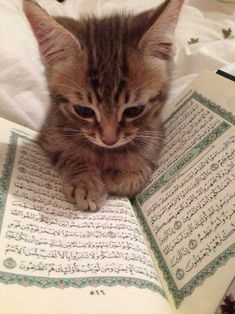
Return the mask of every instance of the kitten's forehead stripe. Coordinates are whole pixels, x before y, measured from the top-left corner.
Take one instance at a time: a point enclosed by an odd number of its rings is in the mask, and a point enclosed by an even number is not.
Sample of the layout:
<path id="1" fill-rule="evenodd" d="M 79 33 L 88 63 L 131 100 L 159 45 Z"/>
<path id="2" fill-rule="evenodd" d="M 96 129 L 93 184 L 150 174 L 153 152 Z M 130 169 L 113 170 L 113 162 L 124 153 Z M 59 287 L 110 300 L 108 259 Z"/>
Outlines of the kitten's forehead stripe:
<path id="1" fill-rule="evenodd" d="M 117 103 L 119 99 L 119 97 L 123 90 L 126 85 L 127 82 L 124 80 L 120 80 L 117 90 L 117 91 L 114 97 L 114 101 Z"/>
<path id="2" fill-rule="evenodd" d="M 92 98 L 90 93 L 88 93 L 87 96 L 88 102 L 92 103 Z"/>
<path id="3" fill-rule="evenodd" d="M 127 23 L 124 23 L 123 28 L 123 36 L 122 40 L 123 44 L 122 55 L 122 70 L 124 77 L 127 77 L 129 73 L 127 72 L 129 72 L 127 60 L 127 47 L 129 40 L 129 34 L 127 26 Z"/>
<path id="4" fill-rule="evenodd" d="M 85 37 L 86 47 L 89 47 L 91 43 L 90 28 L 90 24 L 88 23 L 86 23 L 86 35 Z M 93 67 L 93 50 L 91 49 L 87 49 L 88 61 L 89 70 L 90 69 L 94 68 Z"/>
<path id="5" fill-rule="evenodd" d="M 99 81 L 98 79 L 91 79 L 90 82 L 91 85 L 94 93 L 98 102 L 101 102 L 102 100 L 102 98 L 100 96 L 98 91 Z"/>
<path id="6" fill-rule="evenodd" d="M 135 94 L 134 102 L 137 103 L 138 103 L 139 99 L 140 101 L 141 96 L 140 92 L 138 89 Z"/>
<path id="7" fill-rule="evenodd" d="M 127 54 L 128 40 L 129 42 L 128 20 L 118 15 L 111 18 L 105 18 L 101 20 L 91 19 L 86 20 L 85 37 L 85 46 L 88 56 L 88 69 L 87 71 L 91 87 L 99 103 L 100 102 L 104 101 L 109 102 L 117 102 L 121 93 L 125 86 L 129 71 L 128 67 Z"/>
<path id="8" fill-rule="evenodd" d="M 128 91 L 126 91 L 125 98 L 125 103 L 128 103 L 130 96 L 130 95 Z"/>

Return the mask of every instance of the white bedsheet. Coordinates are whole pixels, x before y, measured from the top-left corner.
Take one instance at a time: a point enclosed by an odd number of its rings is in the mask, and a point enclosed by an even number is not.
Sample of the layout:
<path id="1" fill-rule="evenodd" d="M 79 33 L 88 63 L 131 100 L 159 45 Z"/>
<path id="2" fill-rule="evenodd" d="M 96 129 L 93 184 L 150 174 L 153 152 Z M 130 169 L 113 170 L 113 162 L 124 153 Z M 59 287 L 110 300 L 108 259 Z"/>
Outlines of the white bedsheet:
<path id="1" fill-rule="evenodd" d="M 44 68 L 40 60 L 37 43 L 22 11 L 22 0 L 0 0 L 0 116 L 37 130 L 42 123 L 49 105 L 49 99 L 44 72 Z M 188 0 L 184 6 L 177 30 L 177 51 L 175 59 L 176 63 L 174 76 L 172 96 L 178 93 L 199 73 L 206 68 L 213 71 L 221 68 L 235 75 L 235 5 L 222 3 L 217 0 Z M 51 15 L 65 15 L 75 17 L 83 14 L 92 12 L 99 15 L 116 10 L 131 10 L 137 12 L 150 8 L 161 2 L 160 0 L 67 0 L 62 4 L 54 0 L 37 0 Z M 223 39 L 222 29 L 229 29 L 233 31 L 229 38 Z M 199 38 L 199 42 L 189 45 L 188 41 L 192 38 Z"/>

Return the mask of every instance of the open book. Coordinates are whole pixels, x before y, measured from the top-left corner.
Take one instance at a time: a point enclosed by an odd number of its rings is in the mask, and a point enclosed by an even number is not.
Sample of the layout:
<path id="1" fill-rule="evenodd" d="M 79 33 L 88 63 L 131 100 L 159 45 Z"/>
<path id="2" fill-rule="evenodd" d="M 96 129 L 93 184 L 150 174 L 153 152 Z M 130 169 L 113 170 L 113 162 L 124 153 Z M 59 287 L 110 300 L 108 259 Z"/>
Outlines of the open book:
<path id="1" fill-rule="evenodd" d="M 0 306 L 0 313 L 9 314 L 78 314 L 168 314 L 172 313 L 193 314 L 212 314 L 220 311 L 218 307 L 229 286 L 234 287 L 231 283 L 235 275 L 235 219 L 235 118 L 232 112 L 235 108 L 235 83 L 216 74 L 205 71 L 172 103 L 166 106 L 163 116 L 166 133 L 165 146 L 157 169 L 149 185 L 134 201 L 123 198 L 110 198 L 100 211 L 93 213 L 80 212 L 64 199 L 60 179 L 44 153 L 37 145 L 35 132 L 0 118 Z"/>

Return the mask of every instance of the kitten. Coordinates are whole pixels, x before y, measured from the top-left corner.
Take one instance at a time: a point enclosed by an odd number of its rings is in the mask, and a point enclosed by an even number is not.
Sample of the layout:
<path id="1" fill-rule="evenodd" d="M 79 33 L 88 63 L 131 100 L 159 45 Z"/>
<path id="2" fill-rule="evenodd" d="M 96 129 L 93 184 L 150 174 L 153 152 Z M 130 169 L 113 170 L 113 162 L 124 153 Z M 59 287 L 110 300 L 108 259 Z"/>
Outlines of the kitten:
<path id="1" fill-rule="evenodd" d="M 38 41 L 42 58 L 45 68 L 52 99 L 51 107 L 41 132 L 40 140 L 43 148 L 55 163 L 61 174 L 65 194 L 70 201 L 77 203 L 77 209 L 95 211 L 102 205 L 108 194 L 133 197 L 144 188 L 156 166 L 163 139 L 163 134 L 159 114 L 167 98 L 171 77 L 173 49 L 172 40 L 183 0 L 167 0 L 157 8 L 137 15 L 116 14 L 109 17 L 99 18 L 85 18 L 78 21 L 67 18 L 52 18 L 37 5 L 29 1 L 24 2 L 24 10 Z"/>

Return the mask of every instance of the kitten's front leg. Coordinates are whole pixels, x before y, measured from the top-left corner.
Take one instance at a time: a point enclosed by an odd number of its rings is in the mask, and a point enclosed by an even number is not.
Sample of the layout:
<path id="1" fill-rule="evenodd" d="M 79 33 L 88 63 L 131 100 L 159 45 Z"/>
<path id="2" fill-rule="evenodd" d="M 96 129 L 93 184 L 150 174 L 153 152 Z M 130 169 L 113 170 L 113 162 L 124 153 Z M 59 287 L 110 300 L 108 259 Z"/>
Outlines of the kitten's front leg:
<path id="1" fill-rule="evenodd" d="M 136 195 L 141 192 L 148 182 L 153 172 L 153 168 L 150 164 L 146 164 L 139 168 L 125 169 L 122 170 L 118 169 L 114 169 L 106 171 L 103 175 L 103 179 L 107 189 L 110 194 L 124 196 L 132 197 Z"/>
<path id="2" fill-rule="evenodd" d="M 84 211 L 95 211 L 99 209 L 107 198 L 107 194 L 105 186 L 101 178 L 100 174 L 98 170 L 91 167 L 88 171 L 80 172 L 79 171 L 75 174 L 68 169 L 63 169 L 62 174 L 62 181 L 64 192 L 68 200 L 73 203 L 76 203 L 78 209 Z"/>

